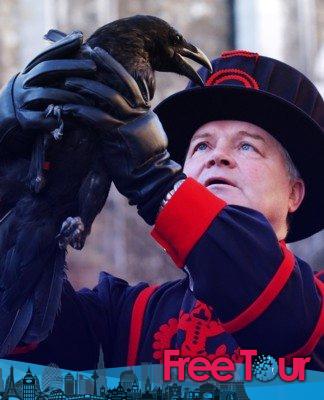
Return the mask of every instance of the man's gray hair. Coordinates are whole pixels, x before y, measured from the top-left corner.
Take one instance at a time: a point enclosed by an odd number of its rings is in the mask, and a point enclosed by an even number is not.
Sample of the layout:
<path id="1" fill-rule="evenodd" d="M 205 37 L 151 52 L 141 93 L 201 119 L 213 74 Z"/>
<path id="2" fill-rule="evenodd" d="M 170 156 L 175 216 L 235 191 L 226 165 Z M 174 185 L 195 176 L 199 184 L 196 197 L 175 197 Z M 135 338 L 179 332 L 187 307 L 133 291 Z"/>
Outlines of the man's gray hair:
<path id="1" fill-rule="evenodd" d="M 293 182 L 297 180 L 302 178 L 297 168 L 287 150 L 275 139 L 277 143 L 279 150 L 283 156 L 286 166 L 286 171 L 289 178 L 291 182 Z M 288 213 L 287 216 L 286 220 L 287 228 L 287 233 L 288 235 L 293 218 L 293 213 Z"/>
<path id="2" fill-rule="evenodd" d="M 290 156 L 287 150 L 278 142 L 280 149 L 284 158 L 288 175 L 291 180 L 294 181 L 302 178 L 296 166 Z"/>

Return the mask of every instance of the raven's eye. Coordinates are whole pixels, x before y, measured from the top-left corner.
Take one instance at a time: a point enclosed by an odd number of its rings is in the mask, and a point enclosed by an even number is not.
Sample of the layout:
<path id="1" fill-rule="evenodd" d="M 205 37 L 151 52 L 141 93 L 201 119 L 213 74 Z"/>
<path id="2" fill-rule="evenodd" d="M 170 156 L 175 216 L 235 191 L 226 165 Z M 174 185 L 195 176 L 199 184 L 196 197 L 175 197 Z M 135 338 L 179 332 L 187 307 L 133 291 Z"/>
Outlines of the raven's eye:
<path id="1" fill-rule="evenodd" d="M 182 39 L 181 35 L 177 34 L 175 37 L 176 42 L 180 42 Z"/>

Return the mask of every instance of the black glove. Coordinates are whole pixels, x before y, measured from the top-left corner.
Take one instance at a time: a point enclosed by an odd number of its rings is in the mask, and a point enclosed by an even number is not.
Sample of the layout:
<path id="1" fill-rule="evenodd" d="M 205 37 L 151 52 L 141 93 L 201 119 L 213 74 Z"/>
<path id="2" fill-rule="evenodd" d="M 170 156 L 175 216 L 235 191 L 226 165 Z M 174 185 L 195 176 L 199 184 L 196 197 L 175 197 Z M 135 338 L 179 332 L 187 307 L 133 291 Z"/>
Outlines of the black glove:
<path id="1" fill-rule="evenodd" d="M 121 194 L 127 197 L 131 205 L 137 205 L 139 213 L 148 224 L 154 224 L 162 200 L 178 180 L 185 178 L 180 165 L 171 160 L 167 148 L 168 142 L 167 137 L 159 120 L 155 113 L 150 110 L 150 106 L 145 100 L 136 82 L 121 65 L 106 52 L 99 47 L 91 51 L 91 56 L 99 68 L 105 69 L 109 74 L 114 73 L 122 82 L 127 91 L 127 98 L 111 88 L 99 82 L 78 78 L 66 79 L 66 86 L 76 91 L 82 95 L 94 99 L 96 104 L 100 104 L 101 109 L 87 106 L 70 104 L 62 106 L 62 115 L 68 116 L 79 119 L 96 129 L 100 130 L 102 134 L 102 149 L 107 167 L 115 185 Z"/>
<path id="2" fill-rule="evenodd" d="M 79 51 L 82 45 L 83 37 L 81 32 L 74 32 L 61 39 L 34 58 L 21 73 L 11 79 L 0 93 L 0 147 L 3 152 L 13 152 L 22 156 L 29 154 L 36 132 L 44 131 L 48 132 L 57 127 L 57 120 L 53 117 L 46 118 L 45 107 L 51 103 L 60 104 L 67 103 L 88 104 L 82 97 L 75 93 L 59 88 L 54 87 L 59 81 L 69 76 L 75 76 L 86 77 L 93 76 L 96 70 L 96 64 L 91 60 L 64 59 L 67 57 L 71 57 Z"/>

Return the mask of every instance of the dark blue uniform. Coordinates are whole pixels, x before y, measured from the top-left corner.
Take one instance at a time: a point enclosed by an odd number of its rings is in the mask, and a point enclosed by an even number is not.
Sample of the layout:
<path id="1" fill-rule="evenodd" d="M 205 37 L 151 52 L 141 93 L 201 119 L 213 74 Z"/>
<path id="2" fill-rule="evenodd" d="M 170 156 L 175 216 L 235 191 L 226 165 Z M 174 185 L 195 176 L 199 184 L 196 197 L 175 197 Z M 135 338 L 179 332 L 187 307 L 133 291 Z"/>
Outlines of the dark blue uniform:
<path id="1" fill-rule="evenodd" d="M 111 367 L 163 361 L 163 349 L 178 348 L 183 356 L 206 356 L 211 360 L 224 354 L 239 362 L 238 348 L 257 349 L 260 354 L 270 354 L 274 356 L 312 356 L 310 367 L 324 370 L 324 314 L 323 303 L 324 283 L 314 275 L 308 264 L 294 256 L 282 242 L 278 242 L 272 227 L 261 213 L 239 206 L 229 206 L 195 181 L 189 178 L 179 189 L 162 211 L 152 232 L 153 236 L 169 254 L 178 266 L 186 270 L 187 278 L 150 288 L 145 282 L 130 287 L 127 282 L 103 272 L 97 285 L 93 290 L 85 289 L 75 292 L 67 280 L 64 284 L 60 310 L 56 318 L 53 331 L 43 342 L 29 346 L 21 346 L 8 358 L 42 364 L 53 362 L 66 369 L 81 370 L 96 368 L 100 345 L 104 351 L 105 367 Z"/>

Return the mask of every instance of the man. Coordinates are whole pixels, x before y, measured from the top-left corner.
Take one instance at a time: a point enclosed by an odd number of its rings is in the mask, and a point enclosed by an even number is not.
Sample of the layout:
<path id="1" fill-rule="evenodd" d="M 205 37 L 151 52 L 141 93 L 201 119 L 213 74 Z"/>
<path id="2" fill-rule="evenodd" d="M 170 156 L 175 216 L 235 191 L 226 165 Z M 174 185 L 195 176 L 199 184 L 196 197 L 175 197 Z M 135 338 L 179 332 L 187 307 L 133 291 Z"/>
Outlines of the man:
<path id="1" fill-rule="evenodd" d="M 62 107 L 63 113 L 80 119 L 107 133 L 103 145 L 112 177 L 119 191 L 138 207 L 139 214 L 149 223 L 154 224 L 152 235 L 186 273 L 186 278 L 154 288 L 142 283 L 132 287 L 124 281 L 103 272 L 97 287 L 76 292 L 66 280 L 61 297 L 61 309 L 56 317 L 53 330 L 45 341 L 30 344 L 23 335 L 20 344 L 8 358 L 38 363 L 56 362 L 62 368 L 83 370 L 95 367 L 101 345 L 107 367 L 138 364 L 145 361 L 163 362 L 163 350 L 177 347 L 184 356 L 204 356 L 210 359 L 225 355 L 239 362 L 239 347 L 257 349 L 259 353 L 290 357 L 311 355 L 313 368 L 324 369 L 323 336 L 324 331 L 323 284 L 318 277 L 314 278 L 310 267 L 287 249 L 284 240 L 302 239 L 323 228 L 323 219 L 321 194 L 323 145 L 323 101 L 315 88 L 301 73 L 282 63 L 253 53 L 236 51 L 223 53 L 221 57 L 213 62 L 214 73 L 201 72 L 207 87 L 186 90 L 168 98 L 157 107 L 156 112 L 169 135 L 171 159 L 168 153 L 164 132 L 154 113 L 144 107 L 135 107 L 135 116 L 130 117 L 120 99 L 114 104 L 128 115 L 112 126 L 106 112 L 82 105 L 70 104 Z M 83 79 L 73 88 L 85 96 L 104 87 Z M 104 53 L 94 51 L 93 57 L 96 63 L 106 62 Z M 177 162 L 185 159 L 183 172 L 191 178 L 186 178 Z M 38 302 L 34 298 L 36 313 Z"/>

